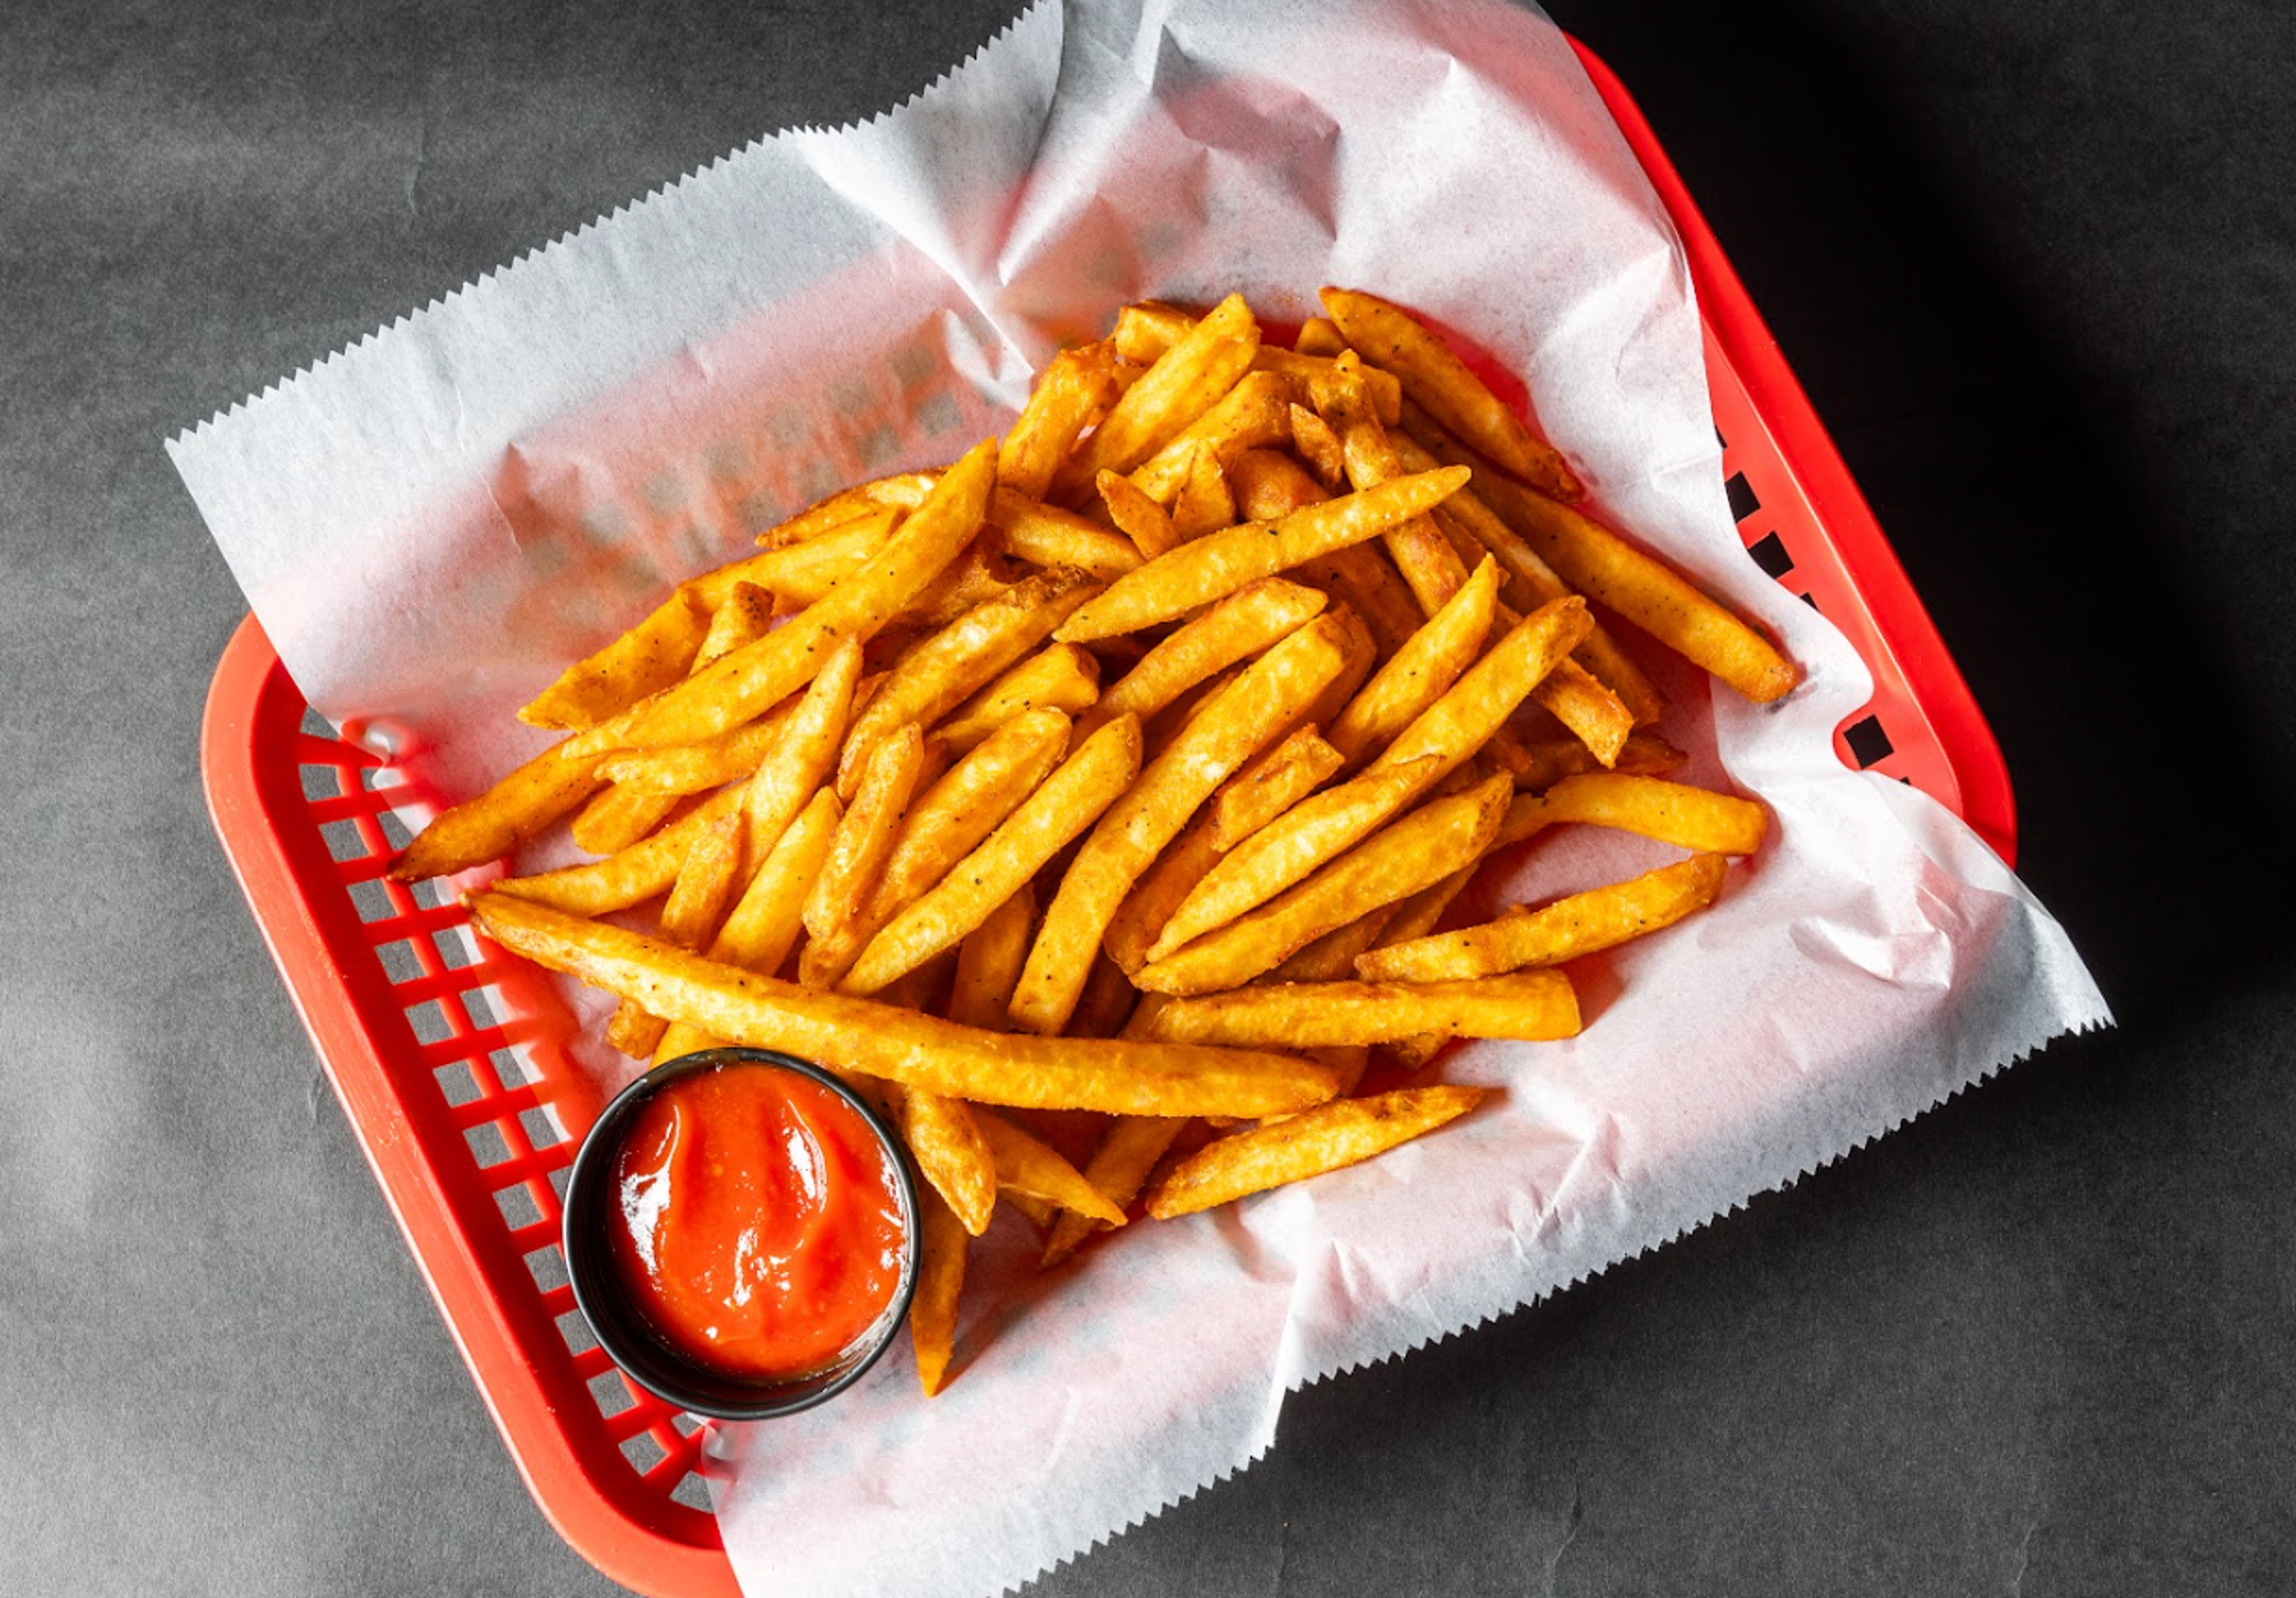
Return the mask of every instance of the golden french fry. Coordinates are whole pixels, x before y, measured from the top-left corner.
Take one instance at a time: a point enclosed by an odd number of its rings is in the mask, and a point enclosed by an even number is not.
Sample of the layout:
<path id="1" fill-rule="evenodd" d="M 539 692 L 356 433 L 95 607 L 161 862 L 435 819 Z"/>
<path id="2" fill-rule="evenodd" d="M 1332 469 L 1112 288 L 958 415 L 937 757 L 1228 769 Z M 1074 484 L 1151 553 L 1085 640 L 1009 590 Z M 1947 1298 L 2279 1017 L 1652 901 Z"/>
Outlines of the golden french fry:
<path id="1" fill-rule="evenodd" d="M 1542 791 L 1565 777 L 1600 771 L 1600 765 L 1583 742 L 1574 737 L 1522 742 L 1505 753 L 1500 762 L 1514 774 L 1518 790 L 1531 793 Z M 1686 754 L 1653 734 L 1638 732 L 1630 733 L 1617 756 L 1612 770 L 1626 774 L 1657 775 L 1677 768 L 1686 762 Z"/>
<path id="2" fill-rule="evenodd" d="M 1055 1151 L 1000 1116 L 977 1112 L 974 1118 L 994 1160 L 998 1190 L 1016 1192 L 1076 1212 L 1112 1226 L 1123 1225 L 1126 1216 Z"/>
<path id="3" fill-rule="evenodd" d="M 829 1065 L 981 1103 L 1098 1110 L 1114 1114 L 1267 1116 L 1305 1108 L 1331 1095 L 1334 1078 L 1326 1067 L 1278 1053 L 1107 1040 L 994 1035 L 864 1000 L 816 992 L 721 964 L 610 923 L 585 920 L 492 890 L 467 901 L 480 930 L 501 947 L 736 1045 L 778 1049 Z"/>
<path id="4" fill-rule="evenodd" d="M 670 888 L 691 846 L 701 831 L 742 806 L 744 790 L 736 787 L 716 794 L 641 840 L 602 860 L 523 877 L 506 878 L 495 886 L 504 894 L 554 907 L 574 915 L 594 915 L 630 907 Z"/>
<path id="5" fill-rule="evenodd" d="M 825 862 L 840 813 L 833 791 L 817 791 L 755 873 L 709 945 L 709 960 L 771 976 L 786 963 L 802 929 L 801 907 L 811 883 Z M 682 1022 L 673 1021 L 654 1052 L 654 1064 L 718 1045 L 720 1042 Z"/>
<path id="6" fill-rule="evenodd" d="M 993 537 L 986 534 L 971 541 L 898 611 L 881 629 L 874 644 L 881 654 L 903 655 L 920 640 L 913 635 L 934 632 L 951 625 L 976 607 L 1003 598 L 1012 588 L 1011 574 Z"/>
<path id="7" fill-rule="evenodd" d="M 742 821 L 738 812 L 729 812 L 700 831 L 687 852 L 660 917 L 659 936 L 681 948 L 698 949 L 714 936 L 738 878 L 743 834 Z M 617 1008 L 605 1028 L 608 1041 L 621 1053 L 637 1060 L 651 1056 L 665 1037 L 667 1023 L 626 999 Z"/>
<path id="8" fill-rule="evenodd" d="M 1137 1194 L 1149 1174 L 1188 1122 L 1185 1118 L 1123 1117 L 1112 1120 L 1083 1170 L 1084 1177 L 1119 1210 L 1124 1209 Z M 1095 1231 L 1108 1229 L 1094 1217 L 1065 1209 L 1054 1218 L 1040 1261 L 1040 1268 L 1050 1268 Z"/>
<path id="9" fill-rule="evenodd" d="M 1072 567 L 1085 571 L 1098 581 L 1111 581 L 1140 566 L 1143 557 L 1129 538 L 1097 525 L 1071 511 L 1046 504 L 1001 484 L 992 497 L 988 525 L 1010 557 L 1045 568 Z"/>
<path id="10" fill-rule="evenodd" d="M 781 627 L 576 739 L 577 745 L 594 740 L 594 748 L 650 747 L 701 742 L 747 721 L 812 680 L 841 641 L 865 642 L 919 595 L 971 541 L 981 525 L 994 479 L 995 442 L 981 443 L 937 479 L 930 494 L 869 564 Z"/>
<path id="11" fill-rule="evenodd" d="M 673 799 L 678 795 L 705 791 L 753 774 L 778 745 L 799 701 L 793 698 L 749 723 L 700 743 L 621 752 L 606 758 L 599 765 L 600 774 L 635 795 L 653 795 Z"/>
<path id="12" fill-rule="evenodd" d="M 1294 451 L 1308 466 L 1320 485 L 1328 491 L 1336 490 L 1346 479 L 1346 458 L 1341 439 L 1323 416 L 1305 406 L 1295 404 L 1289 407 L 1290 437 Z"/>
<path id="13" fill-rule="evenodd" d="M 1788 692 L 1799 680 L 1799 671 L 1759 633 L 1662 562 L 1574 508 L 1498 476 L 1478 474 L 1474 485 L 1486 504 L 1533 546 L 1563 582 L 1649 633 L 1654 639 L 1758 702 L 1770 702 Z M 1458 453 L 1439 438 L 1422 440 L 1438 457 Z"/>
<path id="14" fill-rule="evenodd" d="M 1070 504 L 1105 470 L 1130 472 L 1225 396 L 1249 367 L 1260 341 L 1259 325 L 1240 294 L 1230 296 L 1171 345 L 1124 393 L 1056 476 L 1049 498 Z"/>
<path id="15" fill-rule="evenodd" d="M 1112 340 L 1062 350 L 1052 358 L 1000 447 L 996 471 L 998 484 L 1034 498 L 1042 498 L 1085 428 L 1115 397 L 1117 351 Z"/>
<path id="16" fill-rule="evenodd" d="M 1110 1037 L 1120 1035 L 1140 996 L 1127 974 L 1104 950 L 1093 961 L 1076 1005 L 1062 1030 L 1062 1036 L 1076 1037 Z"/>
<path id="17" fill-rule="evenodd" d="M 919 1266 L 908 1317 L 920 1385 L 927 1397 L 935 1396 L 944 1388 L 953 1355 L 957 1307 L 964 1278 L 967 1240 L 964 1225 L 937 1192 L 919 1192 L 921 1245 Z"/>
<path id="18" fill-rule="evenodd" d="M 1393 905 L 1374 908 L 1307 944 L 1255 980 L 1266 982 L 1316 982 L 1342 979 L 1352 976 L 1354 958 L 1376 945 L 1398 912 L 1421 896 L 1415 893 Z M 1474 869 L 1471 865 L 1451 874 L 1462 880 Z"/>
<path id="19" fill-rule="evenodd" d="M 1442 762 L 1435 775 L 1439 778 L 1477 750 L 1585 635 L 1592 623 L 1583 601 L 1573 595 L 1541 607 L 1504 635 L 1438 700 L 1400 733 L 1374 764 L 1374 767 L 1403 765 L 1435 753 Z"/>
<path id="20" fill-rule="evenodd" d="M 1139 769 L 1140 746 L 1138 720 L 1127 717 L 1103 728 L 1083 744 L 983 842 L 957 863 L 937 886 L 900 911 L 869 943 L 839 987 L 849 995 L 869 995 L 965 938 L 1065 845 L 1092 824 L 1123 792 Z"/>
<path id="21" fill-rule="evenodd" d="M 1173 936 L 1177 916 L 1134 980 L 1144 989 L 1177 996 L 1198 995 L 1239 986 L 1272 969 L 1305 946 L 1370 910 L 1414 894 L 1480 858 L 1489 846 L 1512 797 L 1512 781 L 1502 773 L 1458 795 L 1433 799 L 1374 834 L 1294 887 L 1210 932 L 1181 945 Z"/>
<path id="22" fill-rule="evenodd" d="M 1318 316 L 1306 319 L 1293 342 L 1296 353 L 1309 356 L 1333 357 L 1348 348 L 1345 338 L 1335 324 L 1326 318 Z"/>
<path id="23" fill-rule="evenodd" d="M 650 835 L 677 809 L 684 796 L 676 793 L 658 793 L 627 784 L 617 783 L 596 791 L 570 822 L 569 833 L 577 846 L 595 856 L 611 856 Z"/>
<path id="24" fill-rule="evenodd" d="M 971 1235 L 980 1235 L 989 1224 L 996 1194 L 997 1178 L 990 1145 L 971 1109 L 964 1101 L 914 1087 L 901 1094 L 898 1116 L 899 1128 L 922 1176 Z"/>
<path id="25" fill-rule="evenodd" d="M 736 580 L 714 612 L 693 663 L 693 669 L 702 668 L 733 650 L 755 641 L 769 629 L 776 611 L 773 593 L 748 580 Z"/>
<path id="26" fill-rule="evenodd" d="M 518 767 L 482 794 L 437 815 L 392 862 L 390 875 L 406 882 L 449 874 L 503 856 L 588 798 L 598 788 L 597 758 L 571 756 L 563 742 Z"/>
<path id="27" fill-rule="evenodd" d="M 1134 885 L 1111 919 L 1103 939 L 1104 951 L 1128 977 L 1147 963 L 1149 950 L 1171 914 L 1218 860 L 1222 851 L 1215 838 L 1212 815 L 1204 812 L 1190 822 Z"/>
<path id="28" fill-rule="evenodd" d="M 827 782 L 849 723 L 855 688 L 859 679 L 862 654 L 859 643 L 849 640 L 830 649 L 829 659 L 808 685 L 773 753 L 741 788 L 749 827 L 748 871 L 754 871 L 818 788 Z"/>
<path id="29" fill-rule="evenodd" d="M 1067 718 L 1053 709 L 1024 711 L 968 753 L 911 806 L 871 900 L 866 919 L 873 929 L 880 929 L 899 911 L 942 881 L 955 865 L 1000 826 L 1054 770 L 1072 743 Z"/>
<path id="30" fill-rule="evenodd" d="M 1138 781 L 1110 806 L 1066 871 L 1047 910 L 1010 1010 L 1013 1024 L 1022 1029 L 1049 1036 L 1065 1027 L 1111 920 L 1136 881 L 1216 787 L 1310 704 L 1344 664 L 1344 629 L 1335 619 L 1324 615 L 1289 635 L 1254 661 L 1140 773 Z"/>
<path id="31" fill-rule="evenodd" d="M 799 963 L 801 985 L 816 988 L 832 986 L 845 972 L 873 930 L 863 922 L 866 897 L 873 892 L 924 764 L 924 740 L 915 723 L 910 723 L 879 742 L 867 759 L 850 805 L 843 814 L 827 863 L 809 892 L 802 916 L 809 939 Z"/>
<path id="32" fill-rule="evenodd" d="M 1170 1040 L 1235 1046 L 1305 1049 L 1339 1045 L 1386 1044 L 1419 1036 L 1488 1037 L 1548 1042 L 1575 1037 L 1581 1024 L 1575 995 L 1565 975 L 1556 971 L 1531 971 L 1471 979 L 1415 982 L 1367 980 L 1256 986 L 1201 996 L 1177 998 L 1158 1015 L 1155 1035 Z"/>
<path id="33" fill-rule="evenodd" d="M 1249 584 L 1224 598 L 1201 616 L 1177 628 L 1149 651 L 1078 720 L 1080 736 L 1121 714 L 1135 714 L 1145 722 L 1196 684 L 1282 640 L 1322 614 L 1328 602 L 1323 594 L 1283 579 L 1272 578 Z"/>
<path id="34" fill-rule="evenodd" d="M 865 482 L 834 492 L 797 514 L 758 534 L 756 542 L 767 549 L 777 549 L 812 541 L 844 529 L 855 520 L 867 518 L 882 508 L 914 509 L 929 490 L 932 480 L 931 474 L 911 473 Z"/>
<path id="35" fill-rule="evenodd" d="M 1288 409 L 1298 385 L 1290 378 L 1266 372 L 1252 372 L 1244 376 L 1218 401 L 1129 474 L 1130 483 L 1160 504 L 1170 504 L 1183 489 L 1193 459 L 1207 455 L 1216 460 L 1245 449 L 1282 442 L 1289 437 Z"/>
<path id="36" fill-rule="evenodd" d="M 1117 581 L 1069 618 L 1054 635 L 1065 641 L 1086 642 L 1165 622 L 1238 590 L 1255 578 L 1268 577 L 1330 552 L 1375 537 L 1386 527 L 1427 510 L 1467 479 L 1464 468 L 1444 468 L 1437 472 L 1401 478 L 1363 493 L 1346 496 L 1294 512 L 1272 526 L 1252 523 L 1210 534 L 1174 549 Z"/>
<path id="37" fill-rule="evenodd" d="M 947 1015 L 951 1021 L 991 1031 L 1005 1030 L 1006 1007 L 1023 965 L 1033 930 L 1036 908 L 1033 889 L 1026 882 L 961 942 Z"/>
<path id="38" fill-rule="evenodd" d="M 1634 726 L 1634 713 L 1575 659 L 1562 659 L 1534 691 L 1533 698 L 1584 743 L 1604 768 L 1613 766 Z"/>
<path id="39" fill-rule="evenodd" d="M 1208 446 L 1198 445 L 1191 455 L 1186 471 L 1171 509 L 1174 538 L 1184 543 L 1234 524 L 1237 520 L 1236 505 L 1218 454 Z"/>
<path id="40" fill-rule="evenodd" d="M 1181 308 L 1153 302 L 1120 310 L 1114 340 L 1123 359 L 1138 364 L 1154 360 L 1194 325 L 1194 318 Z M 1253 372 L 1279 374 L 1302 385 L 1330 368 L 1330 358 L 1345 351 L 1346 344 L 1331 324 L 1316 317 L 1303 326 L 1301 340 L 1290 351 L 1264 342 L 1251 362 Z M 1401 401 L 1401 385 L 1392 374 L 1372 368 L 1365 373 L 1381 419 L 1390 425 L 1398 420 Z M 1328 330 L 1328 338 L 1311 331 Z"/>
<path id="41" fill-rule="evenodd" d="M 1371 294 L 1328 287 L 1320 294 L 1325 309 L 1351 346 L 1373 364 L 1396 374 L 1406 393 L 1459 436 L 1509 471 L 1565 499 L 1578 499 L 1583 491 L 1559 454 L 1522 423 L 1438 336 L 1400 307 Z"/>
<path id="42" fill-rule="evenodd" d="M 1240 514 L 1254 521 L 1275 522 L 1300 509 L 1327 500 L 1329 495 L 1308 471 L 1292 455 L 1271 449 L 1257 448 L 1242 451 L 1224 463 Z"/>
<path id="43" fill-rule="evenodd" d="M 1095 484 L 1112 522 L 1132 541 L 1144 559 L 1152 560 L 1174 547 L 1178 541 L 1174 533 L 1169 514 L 1161 504 L 1134 484 L 1131 479 L 1115 472 L 1103 471 Z"/>
<path id="44" fill-rule="evenodd" d="M 518 713 L 520 720 L 538 727 L 576 732 L 594 726 L 685 676 L 708 630 L 709 616 L 690 594 L 680 588 L 638 624 L 592 655 L 572 666 Z"/>
<path id="45" fill-rule="evenodd" d="M 1250 763 L 1214 795 L 1211 807 L 1213 846 L 1223 852 L 1285 811 L 1341 768 L 1344 757 L 1321 736 L 1314 725 L 1303 725 Z"/>
<path id="46" fill-rule="evenodd" d="M 1760 803 L 1648 775 L 1602 773 L 1569 776 L 1555 783 L 1538 800 L 1538 820 L 1543 824 L 1576 822 L 1626 831 L 1693 851 L 1727 856 L 1751 855 L 1760 847 L 1767 828 L 1767 811 Z"/>
<path id="47" fill-rule="evenodd" d="M 1447 1085 L 1398 1091 L 1365 1099 L 1337 1100 L 1318 1109 L 1217 1140 L 1181 1163 L 1150 1192 L 1148 1212 L 1160 1220 L 1193 1213 L 1275 1187 L 1353 1165 L 1445 1124 L 1475 1107 L 1486 1094 L 1483 1088 Z"/>
<path id="48" fill-rule="evenodd" d="M 1369 952 L 1357 962 L 1357 975 L 1367 980 L 1432 981 L 1470 979 L 1534 966 L 1550 965 L 1615 946 L 1670 924 L 1712 903 L 1719 893 L 1727 867 L 1724 856 L 1697 854 L 1684 861 L 1619 883 L 1569 896 L 1536 911 L 1503 916 L 1496 921 Z"/>
<path id="49" fill-rule="evenodd" d="M 701 603 L 720 610 L 735 585 L 747 583 L 771 593 L 776 615 L 794 613 L 817 600 L 837 584 L 860 570 L 887 545 L 901 512 L 894 507 L 858 503 L 851 518 L 804 540 L 774 547 L 690 580 L 685 586 Z"/>
<path id="50" fill-rule="evenodd" d="M 850 802 L 863 766 L 878 741 L 906 723 L 928 727 L 1029 652 L 1097 589 L 1089 578 L 1072 568 L 1036 574 L 993 599 L 975 606 L 906 654 L 853 721 L 838 766 L 840 797 Z"/>
<path id="51" fill-rule="evenodd" d="M 1438 700 L 1477 657 L 1490 629 L 1500 573 L 1495 561 L 1486 557 L 1458 592 L 1398 648 L 1333 721 L 1327 738 L 1350 766 L 1396 735 Z"/>
<path id="52" fill-rule="evenodd" d="M 1098 700 L 1100 667 L 1096 657 L 1081 646 L 1054 643 L 1010 668 L 936 724 L 935 732 L 955 754 L 970 750 L 1019 716 L 1032 709 L 1051 709 L 1074 717 L 1089 709 Z"/>

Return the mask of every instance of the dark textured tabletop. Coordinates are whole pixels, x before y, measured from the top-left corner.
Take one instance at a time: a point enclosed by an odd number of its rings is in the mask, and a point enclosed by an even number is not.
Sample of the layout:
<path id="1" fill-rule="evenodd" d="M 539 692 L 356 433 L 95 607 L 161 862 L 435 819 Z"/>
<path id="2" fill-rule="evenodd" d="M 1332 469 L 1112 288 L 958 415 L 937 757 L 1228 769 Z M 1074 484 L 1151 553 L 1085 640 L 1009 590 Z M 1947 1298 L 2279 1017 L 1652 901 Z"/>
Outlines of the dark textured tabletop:
<path id="1" fill-rule="evenodd" d="M 2009 6 L 1956 0 L 1558 4 L 1554 12 L 1613 65 L 1657 127 L 1846 456 L 1994 725 L 2019 791 L 2023 873 L 2087 955 L 2120 1028 L 2061 1045 L 1838 1165 L 1531 1311 L 1296 1397 L 1264 1463 L 1046 1578 L 1047 1594 L 2284 1593 L 2296 1569 L 2296 974 L 2284 860 L 2296 776 L 2296 12 L 2238 0 Z M 781 124 L 840 122 L 915 90 L 1007 20 L 1010 4 L 90 4 L 0 7 L 0 1593 L 568 1594 L 613 1591 L 559 1540 L 518 1480 L 335 1102 L 209 830 L 195 748 L 203 692 L 244 605 L 160 447 L 163 438 L 496 265 Z"/>

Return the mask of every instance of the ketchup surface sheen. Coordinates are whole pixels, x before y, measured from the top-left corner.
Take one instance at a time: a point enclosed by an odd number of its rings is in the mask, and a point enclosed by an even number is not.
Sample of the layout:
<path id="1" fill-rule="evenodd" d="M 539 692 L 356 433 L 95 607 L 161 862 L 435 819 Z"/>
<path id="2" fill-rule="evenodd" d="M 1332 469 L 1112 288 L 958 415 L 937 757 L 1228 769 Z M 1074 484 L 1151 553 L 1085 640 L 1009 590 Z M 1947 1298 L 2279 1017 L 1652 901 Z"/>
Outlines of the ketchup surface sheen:
<path id="1" fill-rule="evenodd" d="M 906 1233 L 897 1178 L 872 1127 L 839 1095 L 800 1073 L 757 1064 L 728 1063 L 679 1079 L 656 1094 L 636 1113 L 616 1153 L 611 1244 L 632 1304 L 669 1346 L 723 1375 L 757 1380 L 798 1377 L 828 1366 L 875 1326 L 898 1292 Z"/>

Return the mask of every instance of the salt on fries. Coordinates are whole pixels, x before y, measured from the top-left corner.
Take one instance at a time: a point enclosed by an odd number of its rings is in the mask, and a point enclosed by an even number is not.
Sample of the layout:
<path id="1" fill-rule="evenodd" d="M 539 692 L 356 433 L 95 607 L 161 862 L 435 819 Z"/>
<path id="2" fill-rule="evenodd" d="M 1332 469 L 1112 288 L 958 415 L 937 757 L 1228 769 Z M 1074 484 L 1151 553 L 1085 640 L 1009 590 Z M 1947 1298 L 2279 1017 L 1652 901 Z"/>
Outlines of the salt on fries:
<path id="1" fill-rule="evenodd" d="M 1269 341 L 1240 295 L 1198 316 L 1166 304 L 1127 307 L 1110 338 L 1055 356 L 1011 430 L 943 468 L 846 488 L 762 536 L 759 553 L 692 579 L 521 710 L 565 740 L 428 825 L 393 865 L 401 880 L 447 875 L 508 856 L 563 818 L 595 861 L 496 881 L 468 900 L 480 928 L 502 947 L 617 996 L 610 1041 L 656 1062 L 726 1042 L 791 1051 L 850 1075 L 888 1109 L 926 1181 L 912 1333 L 928 1394 L 949 1378 L 966 1248 L 1001 1205 L 1043 1228 L 1047 1267 L 1136 1213 L 1177 1217 L 1356 1163 L 1471 1111 L 1485 1089 L 1396 1084 L 1452 1038 L 1567 1039 L 1581 1022 L 1566 963 L 1693 914 L 1767 833 L 1761 805 L 1669 779 L 1684 758 L 1654 730 L 1665 703 L 1596 612 L 1620 617 L 1749 698 L 1774 700 L 1798 679 L 1770 641 L 1591 512 L 1571 469 L 1423 322 L 1374 294 L 1334 289 L 1289 350 Z M 1445 925 L 1480 862 L 1561 826 L 1619 828 L 1685 851 L 1681 863 L 1464 928 Z M 653 933 L 600 918 L 657 902 Z"/>

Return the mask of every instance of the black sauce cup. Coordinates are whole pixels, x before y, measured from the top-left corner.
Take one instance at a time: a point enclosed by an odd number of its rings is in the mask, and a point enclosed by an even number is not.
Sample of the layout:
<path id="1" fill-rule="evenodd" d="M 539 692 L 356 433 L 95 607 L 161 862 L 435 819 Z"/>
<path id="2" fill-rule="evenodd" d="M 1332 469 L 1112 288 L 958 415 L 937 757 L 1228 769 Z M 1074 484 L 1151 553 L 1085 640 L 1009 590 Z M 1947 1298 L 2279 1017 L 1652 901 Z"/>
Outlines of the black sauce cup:
<path id="1" fill-rule="evenodd" d="M 759 1420 L 789 1414 L 828 1400 L 860 1379 L 891 1344 L 907 1314 L 918 1274 L 922 1235 L 914 1182 L 900 1141 L 880 1116 L 840 1080 L 808 1061 L 771 1051 L 732 1046 L 686 1055 L 658 1066 L 619 1093 L 598 1118 L 578 1151 L 563 1201 L 563 1249 L 575 1299 L 605 1352 L 637 1385 L 688 1412 L 728 1420 Z M 803 1375 L 775 1380 L 743 1379 L 711 1370 L 678 1351 L 656 1332 L 629 1301 L 610 1246 L 615 1157 L 633 1118 L 654 1094 L 686 1077 L 726 1065 L 757 1066 L 800 1074 L 832 1093 L 855 1110 L 884 1149 L 901 1204 L 906 1241 L 895 1293 L 875 1326 L 829 1365 Z"/>

